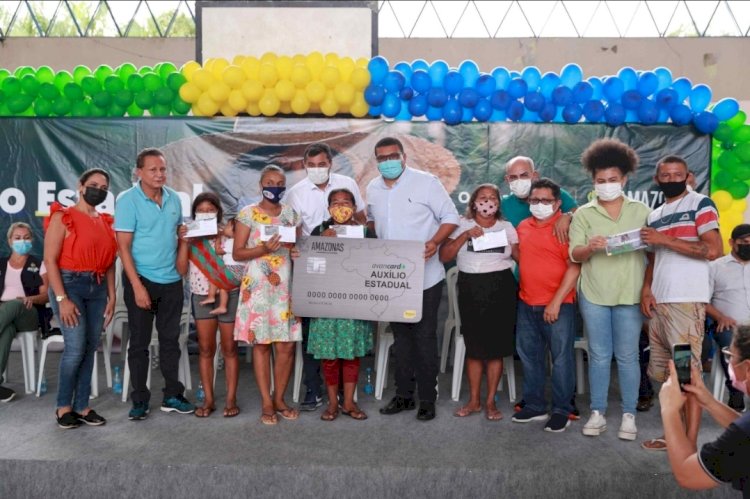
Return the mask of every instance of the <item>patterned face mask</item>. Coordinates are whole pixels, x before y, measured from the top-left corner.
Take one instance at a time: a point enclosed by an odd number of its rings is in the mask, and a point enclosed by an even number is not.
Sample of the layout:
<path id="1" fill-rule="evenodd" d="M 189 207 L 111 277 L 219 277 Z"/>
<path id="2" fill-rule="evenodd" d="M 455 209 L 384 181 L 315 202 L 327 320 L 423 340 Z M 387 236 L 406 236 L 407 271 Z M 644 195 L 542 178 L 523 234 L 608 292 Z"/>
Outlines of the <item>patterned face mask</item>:
<path id="1" fill-rule="evenodd" d="M 474 207 L 477 213 L 478 213 L 485 217 L 490 217 L 494 216 L 497 212 L 499 207 L 495 201 L 489 200 L 483 200 L 481 201 L 477 201 L 474 203 Z"/>
<path id="2" fill-rule="evenodd" d="M 348 206 L 333 206 L 329 208 L 330 215 L 337 224 L 342 224 L 350 220 L 354 212 L 352 208 Z"/>

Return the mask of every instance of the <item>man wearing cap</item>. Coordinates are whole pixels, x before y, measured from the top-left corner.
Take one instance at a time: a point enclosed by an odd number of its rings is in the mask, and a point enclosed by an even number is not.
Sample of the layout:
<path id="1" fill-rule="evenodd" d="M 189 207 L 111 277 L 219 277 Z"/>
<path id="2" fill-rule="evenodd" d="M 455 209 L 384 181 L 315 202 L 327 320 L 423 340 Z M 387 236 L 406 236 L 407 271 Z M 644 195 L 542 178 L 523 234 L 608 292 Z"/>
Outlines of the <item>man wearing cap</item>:
<path id="1" fill-rule="evenodd" d="M 711 262 L 710 267 L 711 303 L 706 305 L 706 313 L 716 322 L 715 339 L 721 349 L 729 347 L 732 337 L 732 329 L 738 325 L 750 323 L 750 254 L 750 224 L 740 224 L 733 229 L 729 243 L 732 251 L 727 255 Z M 719 356 L 726 376 L 726 386 L 730 393 L 728 405 L 739 412 L 744 410 L 744 394 L 733 387 L 724 356 Z"/>

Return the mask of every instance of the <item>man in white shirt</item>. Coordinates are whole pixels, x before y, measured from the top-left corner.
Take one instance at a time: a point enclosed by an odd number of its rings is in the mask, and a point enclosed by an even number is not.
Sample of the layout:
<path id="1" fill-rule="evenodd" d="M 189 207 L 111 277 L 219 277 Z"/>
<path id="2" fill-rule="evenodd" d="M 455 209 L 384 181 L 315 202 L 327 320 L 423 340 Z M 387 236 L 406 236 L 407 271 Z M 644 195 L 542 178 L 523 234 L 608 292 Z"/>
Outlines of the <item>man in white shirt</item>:
<path id="1" fill-rule="evenodd" d="M 316 227 L 329 218 L 328 205 L 328 195 L 332 190 L 345 188 L 354 194 L 357 212 L 354 217 L 363 222 L 365 205 L 356 182 L 352 178 L 331 172 L 333 157 L 330 147 L 324 143 L 312 143 L 306 149 L 303 156 L 303 162 L 307 176 L 288 190 L 283 201 L 292 207 L 302 217 L 302 236 L 309 236 Z M 322 382 L 319 370 L 320 363 L 307 353 L 307 342 L 309 331 L 309 319 L 303 318 L 304 383 L 306 388 L 306 397 L 300 406 L 301 410 L 313 411 L 322 405 Z"/>

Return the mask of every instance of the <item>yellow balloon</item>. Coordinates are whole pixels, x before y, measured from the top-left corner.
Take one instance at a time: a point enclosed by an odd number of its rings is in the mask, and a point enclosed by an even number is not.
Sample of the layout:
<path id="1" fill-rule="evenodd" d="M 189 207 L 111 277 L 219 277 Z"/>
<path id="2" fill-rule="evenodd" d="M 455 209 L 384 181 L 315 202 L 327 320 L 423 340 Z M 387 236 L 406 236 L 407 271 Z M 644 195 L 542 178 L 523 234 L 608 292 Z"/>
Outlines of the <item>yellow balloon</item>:
<path id="1" fill-rule="evenodd" d="M 339 61 L 339 57 L 338 54 L 331 52 L 326 54 L 324 59 L 327 65 L 332 65 L 336 66 Z"/>
<path id="2" fill-rule="evenodd" d="M 224 103 L 220 108 L 220 112 L 223 116 L 232 117 L 237 115 L 238 111 L 232 107 L 229 103 Z"/>
<path id="3" fill-rule="evenodd" d="M 274 65 L 267 63 L 263 63 L 259 70 L 259 79 L 263 86 L 267 89 L 273 88 L 276 84 L 278 80 L 278 73 Z"/>
<path id="4" fill-rule="evenodd" d="M 257 58 L 253 57 L 248 57 L 242 62 L 241 67 L 245 74 L 248 79 L 259 79 L 260 62 Z"/>
<path id="5" fill-rule="evenodd" d="M 711 194 L 711 198 L 714 202 L 716 206 L 718 211 L 723 211 L 729 208 L 732 204 L 733 199 L 731 195 L 728 191 L 722 190 L 718 190 Z"/>
<path id="6" fill-rule="evenodd" d="M 246 80 L 242 85 L 241 90 L 244 96 L 248 102 L 257 102 L 262 96 L 264 92 L 263 85 L 257 80 Z"/>
<path id="7" fill-rule="evenodd" d="M 304 65 L 297 65 L 293 67 L 290 78 L 293 84 L 298 88 L 303 89 L 311 81 L 312 77 L 310 70 Z"/>
<path id="8" fill-rule="evenodd" d="M 202 91 L 207 91 L 211 86 L 215 80 L 212 73 L 206 69 L 201 68 L 197 70 L 193 73 L 193 83 Z"/>
<path id="9" fill-rule="evenodd" d="M 197 103 L 198 108 L 203 116 L 214 116 L 219 110 L 219 106 L 207 93 L 203 93 L 199 99 Z"/>
<path id="10" fill-rule="evenodd" d="M 208 93 L 212 100 L 218 103 L 224 103 L 228 98 L 231 89 L 226 83 L 222 82 L 216 82 L 209 88 Z"/>
<path id="11" fill-rule="evenodd" d="M 294 64 L 292 60 L 289 56 L 280 56 L 275 62 L 276 67 L 279 75 L 279 78 L 284 79 L 290 79 L 291 74 Z"/>
<path id="12" fill-rule="evenodd" d="M 353 102 L 350 107 L 350 112 L 354 117 L 359 118 L 365 117 L 369 111 L 369 106 L 365 100 L 363 94 L 357 94 Z"/>
<path id="13" fill-rule="evenodd" d="M 292 111 L 291 106 L 289 102 L 281 102 L 280 104 L 279 113 L 284 114 L 292 114 Z"/>
<path id="14" fill-rule="evenodd" d="M 293 83 L 288 80 L 283 79 L 279 80 L 274 88 L 275 93 L 281 102 L 288 102 L 294 97 L 295 93 L 295 87 Z"/>
<path id="15" fill-rule="evenodd" d="M 215 78 L 220 79 L 223 72 L 225 68 L 227 68 L 230 64 L 226 59 L 222 58 L 213 59 L 210 69 L 213 74 Z"/>
<path id="16" fill-rule="evenodd" d="M 332 92 L 328 91 L 325 97 L 322 102 L 321 100 L 320 106 L 321 112 L 326 116 L 332 117 L 336 115 L 339 111 L 339 105 L 336 100 Z"/>
<path id="17" fill-rule="evenodd" d="M 184 101 L 192 104 L 193 103 L 197 102 L 201 94 L 201 90 L 198 86 L 191 82 L 187 82 L 180 87 L 179 92 L 180 98 Z"/>
<path id="18" fill-rule="evenodd" d="M 231 91 L 227 100 L 227 104 L 233 108 L 238 113 L 243 111 L 247 106 L 248 102 L 244 95 L 242 91 L 236 89 Z"/>
<path id="19" fill-rule="evenodd" d="M 323 68 L 320 74 L 320 81 L 329 89 L 333 89 L 340 80 L 340 73 L 337 67 L 329 65 Z"/>
<path id="20" fill-rule="evenodd" d="M 239 66 L 231 65 L 224 69 L 222 76 L 223 81 L 232 89 L 236 89 L 240 88 L 242 84 L 245 80 L 246 76 L 243 70 Z"/>
<path id="21" fill-rule="evenodd" d="M 320 52 L 315 51 L 309 54 L 306 58 L 306 65 L 310 70 L 313 78 L 317 78 L 321 71 L 325 65 L 325 60 L 323 56 Z"/>
<path id="22" fill-rule="evenodd" d="M 182 66 L 180 71 L 187 81 L 192 81 L 193 74 L 199 69 L 201 69 L 200 64 L 193 60 L 187 62 Z"/>
<path id="23" fill-rule="evenodd" d="M 341 75 L 342 81 L 350 81 L 351 75 L 355 68 L 355 63 L 351 57 L 344 57 L 339 60 L 337 66 Z"/>
<path id="24" fill-rule="evenodd" d="M 266 52 L 261 56 L 260 60 L 261 64 L 271 64 L 273 65 L 278 58 L 277 54 L 273 52 Z"/>
<path id="25" fill-rule="evenodd" d="M 308 99 L 311 103 L 319 103 L 325 98 L 326 94 L 326 90 L 325 86 L 319 81 L 314 80 L 309 83 L 306 87 L 305 91 Z"/>
<path id="26" fill-rule="evenodd" d="M 248 115 L 256 117 L 261 115 L 260 107 L 259 107 L 258 103 L 254 102 L 250 102 L 246 108 L 246 112 Z"/>
<path id="27" fill-rule="evenodd" d="M 355 93 L 354 86 L 350 83 L 344 82 L 340 82 L 335 86 L 334 91 L 334 97 L 337 102 L 340 106 L 349 106 L 354 101 Z"/>
<path id="28" fill-rule="evenodd" d="M 309 111 L 310 107 L 310 103 L 304 90 L 297 90 L 290 104 L 291 109 L 295 114 L 300 115 L 304 115 Z"/>
<path id="29" fill-rule="evenodd" d="M 369 63 L 369 59 L 365 57 L 359 57 L 355 62 L 356 66 L 360 68 L 367 68 Z"/>
<path id="30" fill-rule="evenodd" d="M 197 103 L 193 103 L 191 107 L 191 111 L 193 116 L 203 116 L 203 114 L 200 110 Z"/>
<path id="31" fill-rule="evenodd" d="M 351 75 L 351 82 L 354 87 L 356 91 L 362 91 L 370 84 L 371 78 L 370 74 L 368 70 L 364 68 L 357 67 L 353 71 Z"/>
<path id="32" fill-rule="evenodd" d="M 305 64 L 306 62 L 306 56 L 302 54 L 297 54 L 293 56 L 292 60 L 294 65 Z"/>
<path id="33" fill-rule="evenodd" d="M 735 200 L 733 199 L 731 208 L 730 209 L 738 212 L 744 215 L 744 213 L 747 209 L 747 201 L 744 197 L 743 199 Z"/>
<path id="34" fill-rule="evenodd" d="M 242 62 L 245 60 L 246 56 L 241 55 L 237 55 L 233 58 L 232 62 L 232 66 L 233 65 L 241 66 Z"/>
<path id="35" fill-rule="evenodd" d="M 279 110 L 280 106 L 280 102 L 273 90 L 268 89 L 258 103 L 261 113 L 266 116 L 273 116 L 277 114 Z"/>

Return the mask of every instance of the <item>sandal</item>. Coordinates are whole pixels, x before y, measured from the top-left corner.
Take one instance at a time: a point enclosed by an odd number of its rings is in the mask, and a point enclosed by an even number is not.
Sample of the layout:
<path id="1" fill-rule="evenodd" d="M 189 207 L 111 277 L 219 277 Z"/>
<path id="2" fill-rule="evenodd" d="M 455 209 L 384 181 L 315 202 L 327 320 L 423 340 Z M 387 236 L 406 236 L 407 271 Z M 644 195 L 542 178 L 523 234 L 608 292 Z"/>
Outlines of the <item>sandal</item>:
<path id="1" fill-rule="evenodd" d="M 260 420 L 262 424 L 267 425 L 275 425 L 278 423 L 278 419 L 275 413 L 270 414 L 262 413 Z"/>
<path id="2" fill-rule="evenodd" d="M 299 416 L 299 412 L 295 409 L 287 407 L 282 409 L 275 409 L 276 413 L 280 415 L 283 419 L 288 420 L 297 420 Z"/>
<path id="3" fill-rule="evenodd" d="M 324 421 L 329 421 L 329 422 L 334 420 L 338 417 L 339 413 L 339 411 L 337 410 L 331 411 L 327 409 L 321 414 L 320 419 Z"/>
<path id="4" fill-rule="evenodd" d="M 487 420 L 492 421 L 498 421 L 504 418 L 500 410 L 496 409 L 489 409 L 489 407 L 486 411 L 485 416 Z"/>
<path id="5" fill-rule="evenodd" d="M 467 405 L 462 407 L 457 410 L 454 414 L 455 417 L 466 417 L 471 415 L 476 414 L 481 412 L 481 408 L 477 409 L 476 410 L 472 409 Z"/>
<path id="6" fill-rule="evenodd" d="M 196 417 L 203 418 L 209 417 L 215 410 L 215 406 L 209 406 L 207 407 L 201 407 L 196 409 L 194 413 Z"/>
<path id="7" fill-rule="evenodd" d="M 641 446 L 644 450 L 651 451 L 656 451 L 658 452 L 667 450 L 667 441 L 663 438 L 654 438 L 642 442 Z"/>
<path id="8" fill-rule="evenodd" d="M 240 410 L 237 406 L 234 406 L 230 407 L 225 407 L 223 413 L 223 417 L 227 418 L 231 418 L 236 416 L 240 414 Z"/>
<path id="9" fill-rule="evenodd" d="M 353 410 L 349 411 L 345 410 L 342 407 L 341 412 L 342 414 L 356 420 L 366 420 L 368 417 L 365 412 L 357 408 Z"/>

